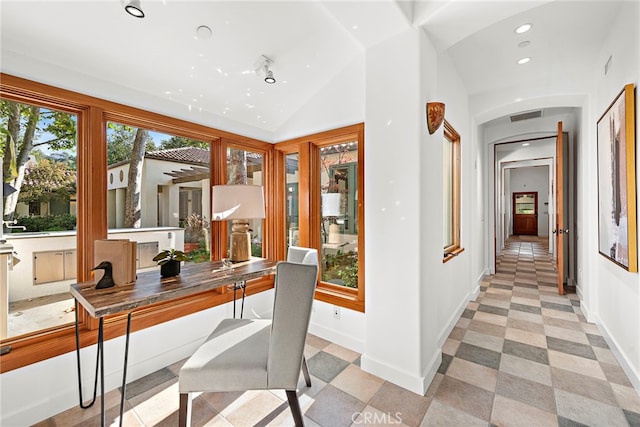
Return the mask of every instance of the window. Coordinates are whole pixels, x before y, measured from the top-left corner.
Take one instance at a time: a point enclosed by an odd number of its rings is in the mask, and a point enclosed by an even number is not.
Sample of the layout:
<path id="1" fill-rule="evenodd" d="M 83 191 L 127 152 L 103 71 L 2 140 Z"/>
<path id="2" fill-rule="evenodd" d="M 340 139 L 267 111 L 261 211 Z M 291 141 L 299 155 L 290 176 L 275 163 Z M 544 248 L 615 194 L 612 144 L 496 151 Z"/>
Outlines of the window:
<path id="1" fill-rule="evenodd" d="M 160 250 L 174 246 L 178 249 L 183 249 L 192 263 L 210 260 L 209 220 L 210 154 L 210 143 L 110 121 L 107 125 L 107 174 L 117 178 L 107 183 L 107 212 L 108 238 L 122 238 L 137 242 L 138 246 L 153 248 L 157 254 Z M 177 235 L 178 241 L 173 238 L 173 233 Z"/>
<path id="2" fill-rule="evenodd" d="M 357 190 L 358 142 L 354 140 L 320 147 L 320 177 L 321 211 L 320 229 L 322 242 L 320 254 L 321 263 L 321 281 L 334 285 L 358 289 L 358 233 Z"/>
<path id="3" fill-rule="evenodd" d="M 316 294 L 316 299 L 364 312 L 364 246 L 362 233 L 364 221 L 364 185 L 363 181 L 364 151 L 364 125 L 359 124 L 276 144 L 276 150 L 281 152 L 278 181 L 280 211 L 285 213 L 278 242 L 286 250 L 287 245 L 298 245 L 318 248 L 320 261 L 320 279 Z"/>
<path id="4" fill-rule="evenodd" d="M 227 149 L 227 184 L 238 184 L 263 185 L 263 165 L 264 157 L 262 153 L 231 147 Z M 263 257 L 263 234 L 262 219 L 249 219 L 251 238 L 251 256 L 258 257 Z M 230 241 L 231 229 L 231 225 L 228 223 L 228 237 L 227 241 Z M 227 252 L 226 257 L 231 256 Z"/>
<path id="5" fill-rule="evenodd" d="M 0 145 L 0 155 L 3 159 L 3 180 L 17 190 L 3 199 L 3 233 L 15 253 L 14 262 L 18 261 L 9 272 L 6 293 L 0 295 L 1 304 L 9 309 L 0 311 L 0 340 L 37 333 L 45 329 L 60 326 L 74 322 L 73 301 L 68 291 L 70 284 L 76 282 L 76 231 L 77 125 L 78 119 L 76 114 L 34 102 L 22 102 L 3 97 L 0 101 L 0 127 L 2 134 Z"/>
<path id="6" fill-rule="evenodd" d="M 65 130 L 65 141 L 74 147 L 52 146 L 43 155 L 32 153 L 40 166 L 58 171 L 59 188 L 48 194 L 32 194 L 32 198 L 19 205 L 18 212 L 26 217 L 39 211 L 38 217 L 29 218 L 35 223 L 43 223 L 42 216 L 64 216 L 68 220 L 56 222 L 45 233 L 62 233 L 70 242 L 70 249 L 61 251 L 61 261 L 54 278 L 42 275 L 30 289 L 62 295 L 61 307 L 57 307 L 57 323 L 26 332 L 0 337 L 0 346 L 9 353 L 3 355 L 0 369 L 2 373 L 72 351 L 75 347 L 74 304 L 66 296 L 70 283 L 92 280 L 94 240 L 108 238 L 112 232 L 127 233 L 122 206 L 127 193 L 128 169 L 108 159 L 118 148 L 117 132 L 124 132 L 124 142 L 130 143 L 133 136 L 146 133 L 145 142 L 153 142 L 154 148 L 146 144 L 142 170 L 145 191 L 141 198 L 140 228 L 165 229 L 157 234 L 169 238 L 166 227 L 184 227 L 194 213 L 201 215 L 203 227 L 209 226 L 211 183 L 226 183 L 227 159 L 227 138 L 233 138 L 233 149 L 247 153 L 247 179 L 256 184 L 259 175 L 271 176 L 273 144 L 90 97 L 76 93 L 3 74 L 0 83 L 0 99 L 4 105 L 12 103 L 24 106 L 25 110 L 40 110 L 45 120 L 37 123 L 37 127 L 43 130 L 41 137 L 61 144 L 61 136 L 54 132 Z M 231 301 L 233 297 L 232 292 L 221 290 L 187 297 L 178 305 L 161 302 L 133 313 L 133 322 L 143 328 L 148 327 Z M 175 148 L 179 151 L 186 146 L 191 147 L 192 142 L 211 153 L 207 161 L 190 161 L 177 168 L 159 168 L 157 164 L 145 170 L 144 162 L 151 160 L 150 153 Z M 95 343 L 98 321 L 79 307 L 80 342 L 84 345 Z M 210 242 L 212 255 L 219 260 L 225 246 L 226 229 L 220 227 L 203 239 L 199 233 L 200 243 Z M 255 227 L 256 251 L 276 259 L 275 245 L 260 225 Z M 115 314 L 105 320 L 105 335 L 112 337 L 123 335 L 127 315 Z M 139 245 L 141 263 L 155 253 L 155 238 Z M 250 293 L 273 288 L 273 279 L 266 277 L 251 282 Z M 33 264 L 31 254 L 19 249 L 21 262 L 15 267 L 30 268 Z M 43 260 L 56 256 L 48 246 L 39 245 Z M 5 114 L 0 123 L 5 130 L 17 124 Z M 254 169 L 252 153 L 260 154 L 260 170 Z M 269 225 L 273 214 L 268 208 L 265 223 Z M 0 142 L 0 151 L 5 154 L 5 137 Z M 6 313 L 0 312 L 3 322 L 6 326 Z M 32 272 L 28 270 L 23 276 L 33 278 Z M 26 241 L 28 236 L 24 234 L 17 240 Z M 25 223 L 26 231 L 35 231 Z M 24 323 L 26 313 L 18 319 Z M 49 267 L 42 272 L 53 273 Z M 71 180 L 73 185 L 61 185 Z M 55 123 L 58 129 L 50 128 Z"/>
<path id="7" fill-rule="evenodd" d="M 450 260 L 456 255 L 463 251 L 460 240 L 460 176 L 461 172 L 460 165 L 460 136 L 446 120 L 445 121 L 443 148 L 443 232 L 444 254 L 443 262 Z"/>

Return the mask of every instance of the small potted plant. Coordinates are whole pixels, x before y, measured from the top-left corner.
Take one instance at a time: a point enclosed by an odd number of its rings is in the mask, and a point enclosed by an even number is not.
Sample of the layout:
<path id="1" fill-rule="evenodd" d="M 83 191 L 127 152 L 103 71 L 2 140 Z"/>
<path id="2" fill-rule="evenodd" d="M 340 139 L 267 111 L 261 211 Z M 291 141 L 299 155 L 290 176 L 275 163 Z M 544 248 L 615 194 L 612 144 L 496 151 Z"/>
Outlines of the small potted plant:
<path id="1" fill-rule="evenodd" d="M 188 259 L 187 255 L 183 252 L 172 248 L 173 249 L 166 249 L 162 251 L 153 258 L 161 267 L 160 272 L 162 277 L 170 277 L 175 276 L 180 274 L 180 266 L 182 261 L 187 261 Z"/>

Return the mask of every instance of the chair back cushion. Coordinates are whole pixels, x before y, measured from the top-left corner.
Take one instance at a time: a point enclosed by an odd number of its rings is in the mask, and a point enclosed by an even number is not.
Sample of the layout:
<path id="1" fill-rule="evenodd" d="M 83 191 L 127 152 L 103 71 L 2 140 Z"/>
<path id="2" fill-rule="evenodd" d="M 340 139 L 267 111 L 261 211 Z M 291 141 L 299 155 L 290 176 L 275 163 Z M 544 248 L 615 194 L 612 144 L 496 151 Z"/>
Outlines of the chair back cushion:
<path id="1" fill-rule="evenodd" d="M 310 318 L 315 288 L 317 281 L 318 268 L 317 264 L 306 264 L 287 262 L 281 262 L 276 266 L 274 306 L 267 367 L 268 383 L 269 388 L 296 390 Z"/>
<path id="2" fill-rule="evenodd" d="M 316 249 L 308 248 L 305 247 L 289 246 L 288 251 L 287 257 L 287 261 L 292 262 L 307 264 L 318 264 L 318 253 Z"/>

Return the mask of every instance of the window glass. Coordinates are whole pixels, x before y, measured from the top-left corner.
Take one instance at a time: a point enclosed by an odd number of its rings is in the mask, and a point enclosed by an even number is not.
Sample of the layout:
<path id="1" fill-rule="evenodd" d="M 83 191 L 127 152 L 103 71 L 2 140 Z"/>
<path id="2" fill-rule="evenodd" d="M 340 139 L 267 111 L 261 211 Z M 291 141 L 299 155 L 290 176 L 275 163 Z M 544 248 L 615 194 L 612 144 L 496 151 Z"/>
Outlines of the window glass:
<path id="1" fill-rule="evenodd" d="M 0 140 L 0 153 L 3 159 L 2 231 L 0 237 L 13 247 L 11 252 L 0 254 L 0 263 L 13 266 L 0 279 L 0 339 L 38 332 L 44 329 L 74 322 L 74 303 L 68 291 L 70 284 L 75 282 L 77 271 L 76 265 L 77 135 L 77 115 L 65 112 L 3 99 L 0 102 L 0 126 L 2 133 Z"/>
<path id="2" fill-rule="evenodd" d="M 263 163 L 264 157 L 262 153 L 229 147 L 227 150 L 227 184 L 240 184 L 263 185 Z M 249 222 L 251 237 L 251 255 L 255 257 L 263 257 L 263 219 L 250 219 Z M 231 228 L 230 220 L 227 229 L 228 237 L 227 241 L 230 242 Z"/>
<path id="3" fill-rule="evenodd" d="M 210 260 L 210 173 L 210 151 L 208 143 L 117 123 L 109 122 L 107 128 L 108 189 L 107 194 L 109 239 L 124 238 L 137 242 L 138 252 L 138 270 L 157 268 L 152 258 L 161 250 L 169 248 L 184 250 L 192 262 Z"/>
<path id="4" fill-rule="evenodd" d="M 357 206 L 358 194 L 358 141 L 350 141 L 337 144 L 320 147 L 320 177 L 321 211 L 320 233 L 322 242 L 321 259 L 321 281 L 350 288 L 358 288 L 358 210 Z"/>
<path id="5" fill-rule="evenodd" d="M 445 261 L 461 250 L 460 243 L 460 138 L 456 131 L 450 125 L 445 119 L 445 128 L 443 146 L 443 235 L 444 255 Z"/>
<path id="6" fill-rule="evenodd" d="M 287 246 L 299 246 L 299 186 L 299 166 L 298 153 L 292 153 L 285 156 L 286 166 L 286 212 Z"/>

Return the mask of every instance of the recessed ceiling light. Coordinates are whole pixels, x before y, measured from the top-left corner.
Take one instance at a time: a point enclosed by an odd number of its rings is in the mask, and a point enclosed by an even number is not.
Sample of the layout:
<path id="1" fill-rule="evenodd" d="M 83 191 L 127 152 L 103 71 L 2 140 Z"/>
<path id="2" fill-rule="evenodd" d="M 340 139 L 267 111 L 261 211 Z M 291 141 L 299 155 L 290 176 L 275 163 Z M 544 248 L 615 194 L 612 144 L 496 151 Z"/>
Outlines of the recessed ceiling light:
<path id="1" fill-rule="evenodd" d="M 197 26 L 196 34 L 198 39 L 207 39 L 211 37 L 212 35 L 212 31 L 209 26 L 202 25 L 198 27 Z"/>
<path id="2" fill-rule="evenodd" d="M 530 143 L 526 142 L 527 143 L 523 143 L 522 146 L 525 147 L 530 145 Z"/>
<path id="3" fill-rule="evenodd" d="M 521 25 L 515 29 L 515 32 L 518 34 L 522 34 L 528 31 L 532 28 L 532 24 L 528 23 Z"/>
<path id="4" fill-rule="evenodd" d="M 528 63 L 531 59 L 530 57 L 526 57 L 519 59 L 516 63 L 520 65 Z"/>
<path id="5" fill-rule="evenodd" d="M 518 44 L 518 47 L 522 48 L 527 47 L 531 42 L 527 40 L 525 41 L 523 41 Z"/>

